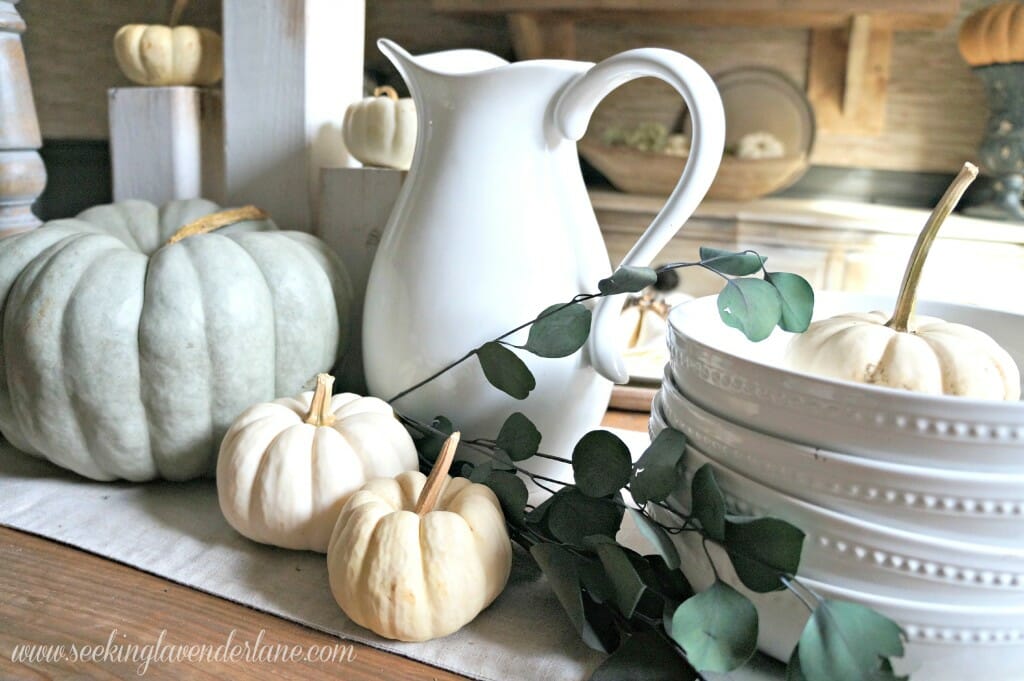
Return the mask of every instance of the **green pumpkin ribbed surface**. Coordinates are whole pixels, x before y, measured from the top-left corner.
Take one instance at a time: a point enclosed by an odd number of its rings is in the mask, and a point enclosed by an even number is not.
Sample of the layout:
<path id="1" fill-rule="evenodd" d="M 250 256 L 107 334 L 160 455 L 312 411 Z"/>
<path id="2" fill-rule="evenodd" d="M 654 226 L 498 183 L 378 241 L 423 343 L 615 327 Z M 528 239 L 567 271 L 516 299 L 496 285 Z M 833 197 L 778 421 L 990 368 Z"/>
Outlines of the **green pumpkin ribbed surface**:
<path id="1" fill-rule="evenodd" d="M 210 201 L 175 201 L 161 208 L 134 200 L 90 209 L 73 219 L 54 221 L 36 230 L 0 241 L 0 431 L 14 446 L 93 479 L 189 479 L 212 472 L 219 442 L 234 418 L 251 404 L 298 392 L 318 372 L 331 370 L 345 345 L 352 288 L 340 260 L 319 239 L 303 233 L 278 231 L 270 220 L 251 220 L 164 246 L 167 239 L 183 225 L 220 209 Z"/>

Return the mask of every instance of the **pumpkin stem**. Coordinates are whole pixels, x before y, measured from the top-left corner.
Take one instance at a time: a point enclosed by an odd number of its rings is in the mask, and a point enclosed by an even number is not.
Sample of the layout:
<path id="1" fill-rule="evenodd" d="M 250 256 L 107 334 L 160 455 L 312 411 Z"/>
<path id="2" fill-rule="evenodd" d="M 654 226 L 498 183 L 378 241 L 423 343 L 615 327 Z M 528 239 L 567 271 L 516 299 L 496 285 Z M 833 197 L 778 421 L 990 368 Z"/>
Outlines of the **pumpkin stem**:
<path id="1" fill-rule="evenodd" d="M 958 202 L 968 187 L 978 175 L 978 167 L 967 161 L 945 192 L 933 210 L 919 236 L 909 259 L 893 314 L 886 326 L 900 332 L 906 332 L 915 308 L 917 289 L 927 256 L 941 226 Z"/>
<path id="2" fill-rule="evenodd" d="M 399 98 L 397 91 L 392 87 L 388 85 L 374 87 L 373 96 L 376 97 L 383 95 L 393 100 L 397 101 Z"/>
<path id="3" fill-rule="evenodd" d="M 269 217 L 265 210 L 252 205 L 224 210 L 204 216 L 180 228 L 168 239 L 165 245 L 171 245 L 191 236 L 208 233 L 230 225 L 249 220 L 265 219 Z"/>
<path id="4" fill-rule="evenodd" d="M 318 427 L 332 425 L 336 419 L 331 410 L 331 399 L 334 377 L 325 373 L 319 373 L 316 378 L 316 386 L 309 410 L 305 419 L 305 423 Z"/>
<path id="5" fill-rule="evenodd" d="M 177 26 L 183 13 L 191 0 L 175 0 L 170 16 L 169 25 L 172 29 Z"/>
<path id="6" fill-rule="evenodd" d="M 426 482 L 416 502 L 415 511 L 417 515 L 423 516 L 432 511 L 438 501 L 460 439 L 460 432 L 456 431 L 446 440 Z"/>

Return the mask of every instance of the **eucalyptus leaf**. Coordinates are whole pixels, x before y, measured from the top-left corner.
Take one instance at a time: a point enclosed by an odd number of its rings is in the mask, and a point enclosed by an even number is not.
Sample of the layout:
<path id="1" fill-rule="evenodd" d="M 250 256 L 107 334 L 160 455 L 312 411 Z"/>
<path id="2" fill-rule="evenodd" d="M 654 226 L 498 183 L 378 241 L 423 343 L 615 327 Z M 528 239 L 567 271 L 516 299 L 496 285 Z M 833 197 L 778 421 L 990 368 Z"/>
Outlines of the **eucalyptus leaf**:
<path id="1" fill-rule="evenodd" d="M 712 540 L 720 542 L 724 540 L 726 535 L 726 510 L 724 496 L 719 487 L 711 464 L 704 464 L 698 469 L 693 478 L 691 488 L 691 514 L 699 521 L 704 532 Z"/>
<path id="2" fill-rule="evenodd" d="M 710 247 L 702 246 L 699 250 L 700 259 L 705 266 L 721 273 L 736 276 L 747 276 L 758 272 L 767 258 L 752 252 L 736 252 Z"/>
<path id="3" fill-rule="evenodd" d="M 587 599 L 582 592 L 578 565 L 579 559 L 563 546 L 547 543 L 537 543 L 530 548 L 530 552 L 547 579 L 553 591 L 575 628 L 586 645 L 603 652 L 609 652 L 614 646 L 609 643 L 616 643 L 601 626 L 595 627 L 588 618 Z"/>
<path id="4" fill-rule="evenodd" d="M 756 651 L 758 632 L 758 618 L 756 609 L 748 599 L 731 587 L 717 580 L 711 587 L 682 603 L 676 610 L 672 619 L 671 636 L 684 650 L 689 663 L 702 672 L 728 672 L 738 668 L 747 662 Z"/>
<path id="5" fill-rule="evenodd" d="M 523 480 L 513 473 L 502 471 L 492 471 L 483 483 L 493 491 L 497 497 L 504 513 L 509 522 L 521 526 L 525 524 L 525 508 L 528 498 L 528 491 Z"/>
<path id="6" fill-rule="evenodd" d="M 624 266 L 619 268 L 608 278 L 601 280 L 598 285 L 599 291 L 606 296 L 624 293 L 634 293 L 654 284 L 657 280 L 657 273 L 654 269 L 647 267 Z"/>
<path id="7" fill-rule="evenodd" d="M 525 399 L 536 386 L 535 378 L 527 366 L 515 353 L 498 342 L 492 341 L 475 350 L 485 377 L 491 385 L 516 399 Z"/>
<path id="8" fill-rule="evenodd" d="M 806 624 L 798 644 L 800 669 L 807 681 L 899 681 L 886 658 L 903 656 L 903 634 L 898 625 L 888 618 L 862 605 L 826 599 L 820 602 Z"/>
<path id="9" fill-rule="evenodd" d="M 585 495 L 573 486 L 561 489 L 554 495 L 551 506 L 547 512 L 545 520 L 548 529 L 553 537 L 561 542 L 579 547 L 584 547 L 586 538 L 593 535 L 616 536 L 624 513 L 624 508 L 612 502 L 612 498 L 593 498 Z"/>
<path id="10" fill-rule="evenodd" d="M 615 596 L 614 601 L 620 613 L 628 619 L 632 617 L 635 609 L 646 589 L 644 582 L 622 548 L 614 543 L 604 543 L 597 547 L 597 553 L 607 576 L 613 588 Z"/>
<path id="11" fill-rule="evenodd" d="M 765 278 L 778 292 L 781 303 L 781 316 L 778 324 L 783 330 L 796 333 L 801 333 L 807 330 L 812 318 L 814 306 L 814 292 L 809 282 L 801 276 L 786 272 L 768 273 Z"/>
<path id="12" fill-rule="evenodd" d="M 592 315 L 590 309 L 579 303 L 559 304 L 546 308 L 531 326 L 525 349 L 538 356 L 548 358 L 559 358 L 568 356 L 574 353 L 584 345 L 590 333 Z"/>
<path id="13" fill-rule="evenodd" d="M 546 523 L 547 515 L 555 500 L 557 494 L 551 496 L 544 500 L 541 504 L 537 506 L 526 515 L 526 519 L 527 523 L 537 526 L 545 532 L 548 532 Z"/>
<path id="14" fill-rule="evenodd" d="M 643 505 L 650 501 L 663 501 L 673 492 L 681 481 L 680 468 L 679 464 L 685 452 L 686 438 L 681 432 L 667 427 L 659 433 L 641 456 L 635 465 L 629 490 L 637 504 Z"/>
<path id="15" fill-rule="evenodd" d="M 499 448 L 500 449 L 495 449 L 490 452 L 489 460 L 494 470 L 503 471 L 515 472 L 517 467 L 507 452 Z"/>
<path id="16" fill-rule="evenodd" d="M 652 546 L 662 558 L 667 566 L 672 569 L 680 568 L 680 558 L 677 550 L 671 538 L 664 528 L 636 509 L 629 508 L 628 512 L 641 534 Z"/>
<path id="17" fill-rule="evenodd" d="M 493 463 L 485 461 L 474 465 L 472 470 L 468 478 L 471 482 L 483 484 L 487 480 L 494 471 Z"/>
<path id="18" fill-rule="evenodd" d="M 721 319 L 728 326 L 739 329 L 750 341 L 758 342 L 767 338 L 781 318 L 782 312 L 782 303 L 777 289 L 765 280 L 753 278 L 731 279 L 716 299 Z"/>
<path id="19" fill-rule="evenodd" d="M 508 417 L 502 426 L 497 437 L 496 446 L 508 454 L 512 461 L 521 461 L 532 457 L 538 450 L 542 435 L 530 419 L 520 412 L 515 412 Z"/>
<path id="20" fill-rule="evenodd" d="M 451 421 L 447 417 L 438 415 L 434 419 L 431 425 L 434 430 L 439 431 L 442 435 L 433 432 L 427 431 L 422 438 L 417 441 L 417 448 L 419 453 L 425 458 L 432 463 L 436 460 L 446 439 L 454 431 L 454 427 Z"/>
<path id="21" fill-rule="evenodd" d="M 585 619 L 589 628 L 601 648 L 595 648 L 606 652 L 613 651 L 619 646 L 621 637 L 618 623 L 612 609 L 596 602 L 585 592 L 581 592 L 581 599 L 583 603 Z"/>
<path id="22" fill-rule="evenodd" d="M 662 595 L 667 600 L 677 604 L 694 595 L 694 590 L 680 569 L 676 568 L 670 568 L 662 557 L 658 555 L 651 555 L 645 557 L 656 581 L 648 583 L 648 587 Z"/>
<path id="23" fill-rule="evenodd" d="M 678 655 L 675 648 L 656 632 L 648 630 L 633 634 L 621 644 L 619 648 L 600 665 L 590 677 L 590 681 L 691 681 L 695 681 L 698 677 L 695 671 L 687 662 Z"/>
<path id="24" fill-rule="evenodd" d="M 605 497 L 618 491 L 628 484 L 632 468 L 631 456 L 627 445 L 617 436 L 607 430 L 595 430 L 585 434 L 577 443 L 572 454 L 572 464 L 576 486 L 582 493 L 592 497 Z"/>
<path id="25" fill-rule="evenodd" d="M 608 544 L 616 544 L 615 539 L 607 535 L 601 534 L 594 535 L 590 535 L 584 538 L 583 544 L 583 548 L 596 552 L 601 545 Z"/>
<path id="26" fill-rule="evenodd" d="M 615 597 L 615 591 L 600 561 L 596 559 L 592 560 L 579 560 L 578 567 L 581 584 L 595 603 L 600 604 L 611 602 Z"/>
<path id="27" fill-rule="evenodd" d="M 805 534 L 798 528 L 782 520 L 766 517 L 760 518 L 727 519 L 725 530 L 724 546 L 739 578 L 746 587 L 755 592 L 764 593 L 785 588 L 780 577 L 795 574 L 799 566 Z"/>
<path id="28" fill-rule="evenodd" d="M 667 569 L 661 556 L 654 554 L 644 556 L 626 547 L 621 548 L 645 587 L 639 600 L 635 607 L 634 617 L 641 616 L 648 621 L 658 620 L 662 617 L 666 603 L 677 604 L 686 597 L 669 596 L 662 584 L 662 571 Z"/>

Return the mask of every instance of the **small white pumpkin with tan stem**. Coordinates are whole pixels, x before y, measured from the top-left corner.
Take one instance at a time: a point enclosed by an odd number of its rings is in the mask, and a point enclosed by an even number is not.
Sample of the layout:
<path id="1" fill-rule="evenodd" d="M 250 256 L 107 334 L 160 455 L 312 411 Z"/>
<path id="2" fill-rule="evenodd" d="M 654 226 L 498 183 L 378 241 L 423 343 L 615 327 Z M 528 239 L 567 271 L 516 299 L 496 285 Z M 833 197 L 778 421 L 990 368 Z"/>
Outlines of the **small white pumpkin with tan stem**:
<path id="1" fill-rule="evenodd" d="M 983 399 L 1016 400 L 1020 398 L 1020 372 L 1010 355 L 984 332 L 962 324 L 947 322 L 937 318 L 914 315 L 917 287 L 929 249 L 941 225 L 977 174 L 977 168 L 968 162 L 937 205 L 920 235 L 908 264 L 892 318 L 882 312 L 848 313 L 813 323 L 806 332 L 793 338 L 787 350 L 786 361 L 792 368 L 812 374 L 930 394 L 941 394 Z"/>
<path id="2" fill-rule="evenodd" d="M 471 621 L 503 591 L 510 573 L 512 555 L 511 544 L 499 502 L 489 487 L 447 475 L 460 435 L 455 432 L 445 443 L 429 478 L 417 471 L 404 473 L 395 478 L 372 480 L 350 497 L 337 520 L 327 555 L 330 586 L 337 603 L 354 622 L 386 638 L 407 641 L 421 641 L 447 636 Z"/>
<path id="3" fill-rule="evenodd" d="M 223 75 L 223 55 L 222 40 L 219 34 L 208 28 L 178 25 L 180 15 L 188 4 L 188 0 L 176 0 L 168 25 L 130 24 L 120 28 L 114 37 L 114 51 L 117 62 L 123 74 L 134 83 L 145 86 L 210 86 L 220 81 Z"/>
<path id="4" fill-rule="evenodd" d="M 285 548 L 326 552 L 330 536 L 342 507 L 349 496 L 370 478 L 393 475 L 418 468 L 418 458 L 414 443 L 388 404 L 379 399 L 347 393 L 330 396 L 334 378 L 320 373 L 314 392 L 254 405 L 242 413 L 227 432 L 220 449 L 217 467 L 217 487 L 221 509 L 229 524 L 241 534 L 256 541 Z"/>
<path id="5" fill-rule="evenodd" d="M 408 170 L 414 154 L 417 132 L 417 113 L 412 98 L 399 98 L 396 91 L 390 86 L 382 86 L 375 89 L 372 97 L 366 98 L 349 106 L 345 113 L 342 130 L 346 147 L 354 157 L 365 165 Z"/>

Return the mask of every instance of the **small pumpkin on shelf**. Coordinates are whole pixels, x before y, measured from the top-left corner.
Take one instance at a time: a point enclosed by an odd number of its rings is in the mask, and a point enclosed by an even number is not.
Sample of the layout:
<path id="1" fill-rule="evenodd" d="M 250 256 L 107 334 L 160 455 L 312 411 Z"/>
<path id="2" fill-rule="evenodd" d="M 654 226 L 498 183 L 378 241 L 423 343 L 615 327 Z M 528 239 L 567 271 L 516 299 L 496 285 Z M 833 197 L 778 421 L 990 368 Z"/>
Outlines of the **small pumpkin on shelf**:
<path id="1" fill-rule="evenodd" d="M 942 394 L 984 399 L 1015 400 L 1020 399 L 1020 373 L 1011 356 L 988 335 L 972 327 L 935 318 L 914 315 L 917 287 L 929 249 L 943 222 L 977 174 L 977 168 L 968 162 L 935 208 L 919 237 L 907 267 L 894 313 L 891 317 L 881 312 L 849 313 L 812 323 L 808 330 L 792 339 L 787 350 L 786 361 L 793 369 L 823 376 L 931 394 Z"/>
<path id="2" fill-rule="evenodd" d="M 176 0 L 168 25 L 131 24 L 121 27 L 115 35 L 114 42 L 115 57 L 123 74 L 134 83 L 145 86 L 208 86 L 216 84 L 223 76 L 223 52 L 221 36 L 212 29 L 178 25 L 178 21 L 189 0 Z"/>
<path id="3" fill-rule="evenodd" d="M 1008 63 L 1024 61 L 1024 3 L 1014 0 L 997 3 L 980 8 L 969 15 L 962 24 L 958 38 L 958 44 L 961 55 L 966 62 L 972 66 L 984 66 L 996 63 Z"/>
<path id="4" fill-rule="evenodd" d="M 343 124 L 343 137 L 347 148 L 354 157 L 365 165 L 408 170 L 414 153 L 417 133 L 417 116 L 414 101 L 410 98 L 399 98 L 397 92 L 391 86 L 382 86 L 374 89 L 372 97 L 366 98 L 349 106 L 345 113 Z"/>
<path id="5" fill-rule="evenodd" d="M 225 518 L 239 533 L 255 541 L 291 549 L 325 552 L 336 520 L 347 498 L 370 478 L 396 475 L 418 467 L 418 457 L 413 441 L 388 404 L 379 399 L 347 393 L 331 395 L 334 378 L 327 374 L 318 374 L 315 391 L 254 405 L 243 412 L 229 429 L 220 447 L 217 469 L 218 500 Z"/>
<path id="6" fill-rule="evenodd" d="M 330 541 L 327 558 L 330 586 L 338 605 L 354 622 L 386 638 L 407 641 L 422 641 L 449 635 L 477 617 L 505 588 L 510 572 L 512 555 L 511 544 L 498 499 L 487 486 L 447 476 L 459 439 L 457 431 L 446 441 L 429 477 L 415 471 L 403 473 L 396 478 L 372 480 L 350 497 L 339 516 Z"/>

